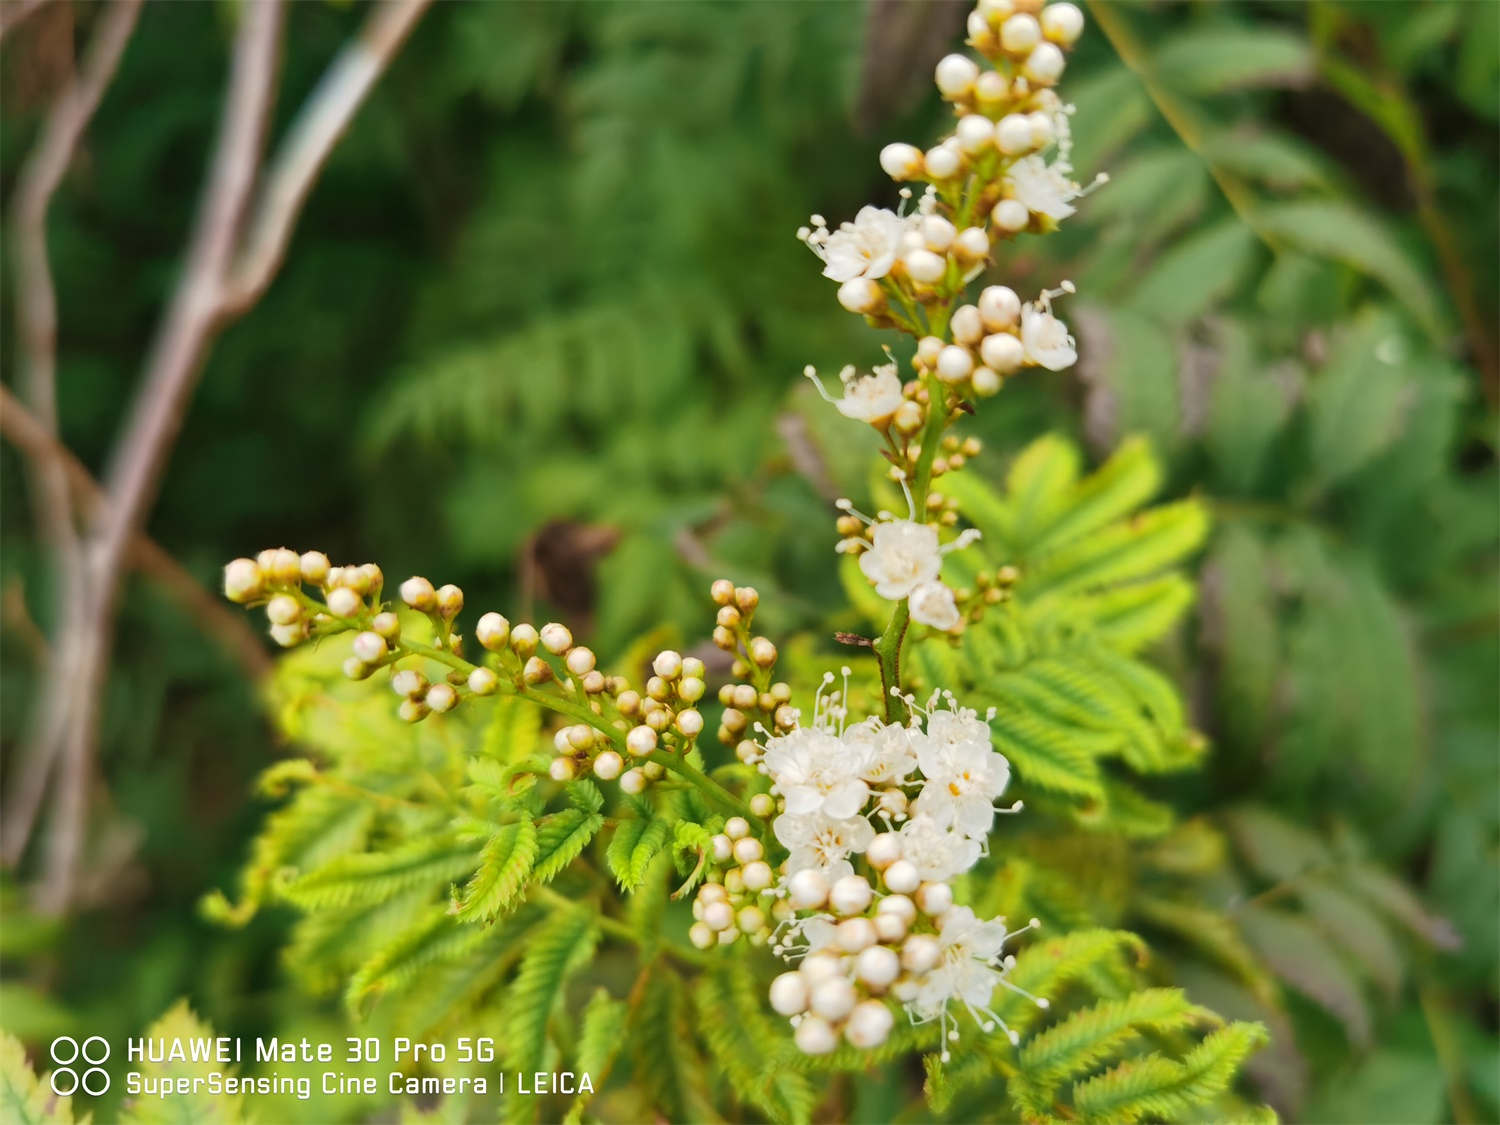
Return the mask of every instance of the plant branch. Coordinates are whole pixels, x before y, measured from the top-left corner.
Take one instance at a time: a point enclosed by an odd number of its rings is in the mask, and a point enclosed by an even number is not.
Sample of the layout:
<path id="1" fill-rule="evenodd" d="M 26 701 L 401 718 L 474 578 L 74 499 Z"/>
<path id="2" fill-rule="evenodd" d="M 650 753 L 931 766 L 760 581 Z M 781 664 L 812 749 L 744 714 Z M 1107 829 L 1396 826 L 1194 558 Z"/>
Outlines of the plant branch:
<path id="1" fill-rule="evenodd" d="M 0 4 L 0 42 L 4 41 L 11 31 L 48 3 L 51 0 L 9 0 L 11 2 Z"/>

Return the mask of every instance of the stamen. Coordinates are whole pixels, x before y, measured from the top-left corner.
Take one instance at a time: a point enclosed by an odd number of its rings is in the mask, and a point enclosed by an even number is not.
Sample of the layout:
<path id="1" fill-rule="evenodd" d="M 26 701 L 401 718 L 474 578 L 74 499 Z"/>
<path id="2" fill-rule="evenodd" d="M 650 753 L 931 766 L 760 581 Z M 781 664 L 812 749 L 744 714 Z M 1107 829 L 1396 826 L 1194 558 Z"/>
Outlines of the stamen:
<path id="1" fill-rule="evenodd" d="M 825 388 L 812 365 L 806 365 L 803 370 L 803 375 L 813 383 L 821 397 L 828 403 L 836 405 L 839 401 L 831 396 Z"/>

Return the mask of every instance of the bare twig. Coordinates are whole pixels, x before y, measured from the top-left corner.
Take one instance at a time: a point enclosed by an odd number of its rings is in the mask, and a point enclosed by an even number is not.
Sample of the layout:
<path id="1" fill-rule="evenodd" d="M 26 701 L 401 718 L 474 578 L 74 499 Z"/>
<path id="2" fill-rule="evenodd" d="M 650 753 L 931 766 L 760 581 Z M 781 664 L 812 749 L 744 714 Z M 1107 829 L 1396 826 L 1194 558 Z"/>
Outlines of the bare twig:
<path id="1" fill-rule="evenodd" d="M 226 283 L 222 299 L 224 315 L 239 316 L 260 298 L 283 260 L 296 222 L 320 171 L 358 109 L 432 0 L 392 0 L 377 7 L 360 33 L 332 63 L 300 111 L 267 174 L 257 211 L 243 248 Z"/>
<path id="2" fill-rule="evenodd" d="M 260 636 L 247 622 L 245 615 L 228 607 L 214 592 L 209 590 L 150 536 L 139 530 L 132 535 L 127 556 L 130 566 L 158 585 L 209 637 L 254 680 L 267 674 L 273 666 Z M 7 389 L 0 385 L 0 433 L 31 461 L 49 461 L 61 469 L 82 517 L 95 519 L 107 496 L 85 468 Z"/>
<path id="3" fill-rule="evenodd" d="M 59 95 L 44 124 L 41 137 L 18 177 L 12 221 L 21 385 L 35 415 L 34 423 L 42 437 L 55 437 L 58 430 L 56 399 L 57 304 L 54 281 L 47 250 L 46 223 L 51 201 L 73 159 L 77 146 L 117 69 L 140 12 L 141 0 L 115 0 L 100 21 L 80 70 Z M 29 464 L 34 507 L 41 538 L 56 560 L 54 640 L 40 669 L 44 682 L 70 681 L 78 650 L 78 630 L 86 596 L 84 562 L 73 517 L 66 471 L 55 458 L 32 458 Z M 9 796 L 0 851 L 11 862 L 26 839 L 62 742 L 69 716 L 66 707 L 38 708 L 31 734 L 21 752 L 17 779 Z"/>
<path id="4" fill-rule="evenodd" d="M 14 29 L 51 0 L 10 0 L 10 2 L 0 3 L 0 43 L 4 40 Z"/>
<path id="5" fill-rule="evenodd" d="M 106 496 L 89 539 L 78 654 L 67 683 L 48 683 L 44 715 L 55 709 L 69 716 L 62 738 L 66 769 L 49 846 L 42 907 L 61 910 L 70 902 L 81 848 L 88 776 L 122 566 L 155 498 L 159 481 L 211 344 L 226 325 L 251 307 L 269 284 L 284 257 L 297 218 L 329 153 L 431 0 L 385 0 L 375 8 L 358 37 L 343 50 L 307 102 L 272 164 L 246 234 L 265 132 L 274 96 L 276 60 L 283 19 L 282 0 L 253 0 L 243 6 L 220 132 L 181 279 L 145 364 L 145 375 L 106 475 Z"/>
<path id="6" fill-rule="evenodd" d="M 257 0 L 243 6 L 219 134 L 184 273 L 147 362 L 145 385 L 139 393 L 106 486 L 109 497 L 89 545 L 86 604 L 78 634 L 79 651 L 68 683 L 49 682 L 46 703 L 69 714 L 62 741 L 62 771 L 38 904 L 45 911 L 60 912 L 71 902 L 83 844 L 87 795 L 102 683 L 113 636 L 113 620 L 120 570 L 132 532 L 140 525 L 152 486 L 179 427 L 189 391 L 221 318 L 218 309 L 220 289 L 251 194 L 276 87 L 276 71 L 284 14 L 280 0 Z"/>

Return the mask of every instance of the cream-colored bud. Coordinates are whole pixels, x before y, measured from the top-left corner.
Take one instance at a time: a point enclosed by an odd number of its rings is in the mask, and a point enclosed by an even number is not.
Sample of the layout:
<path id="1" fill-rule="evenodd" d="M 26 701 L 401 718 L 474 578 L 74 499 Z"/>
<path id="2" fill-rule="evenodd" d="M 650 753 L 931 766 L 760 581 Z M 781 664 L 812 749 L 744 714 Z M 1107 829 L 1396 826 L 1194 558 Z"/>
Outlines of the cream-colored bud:
<path id="1" fill-rule="evenodd" d="M 425 700 L 427 706 L 436 712 L 442 713 L 452 710 L 458 701 L 458 696 L 454 688 L 445 682 L 432 684 L 426 693 Z"/>
<path id="2" fill-rule="evenodd" d="M 536 656 L 531 656 L 525 663 L 523 667 L 523 680 L 527 685 L 536 686 L 550 681 L 554 674 L 550 665 L 544 660 Z"/>
<path id="3" fill-rule="evenodd" d="M 536 651 L 539 641 L 539 637 L 535 628 L 526 622 L 514 626 L 510 631 L 509 644 L 511 648 L 518 656 L 529 657 Z"/>
<path id="4" fill-rule="evenodd" d="M 257 553 L 254 561 L 269 581 L 275 564 L 277 549 L 267 548 Z"/>
<path id="5" fill-rule="evenodd" d="M 955 342 L 965 346 L 977 344 L 984 334 L 984 326 L 976 305 L 961 305 L 954 312 L 950 321 L 950 330 Z"/>
<path id="6" fill-rule="evenodd" d="M 974 61 L 965 55 L 954 53 L 943 57 L 938 63 L 935 69 L 935 82 L 939 90 L 946 98 L 953 99 L 961 98 L 969 92 L 980 73 L 980 68 Z"/>
<path id="7" fill-rule="evenodd" d="M 427 677 L 415 669 L 406 668 L 396 671 L 391 678 L 391 688 L 399 695 L 409 698 L 414 698 L 424 694 L 428 685 Z"/>
<path id="8" fill-rule="evenodd" d="M 969 227 L 959 232 L 955 240 L 953 249 L 955 254 L 962 262 L 977 262 L 986 258 L 990 251 L 990 239 L 982 227 Z"/>
<path id="9" fill-rule="evenodd" d="M 445 618 L 452 619 L 462 610 L 464 602 L 462 590 L 458 586 L 451 584 L 445 584 L 435 592 L 436 603 L 439 614 Z"/>
<path id="10" fill-rule="evenodd" d="M 1046 39 L 1066 47 L 1075 43 L 1081 34 L 1084 26 L 1084 15 L 1078 7 L 1071 3 L 1052 3 L 1042 9 L 1039 21 L 1042 32 Z"/>
<path id="11" fill-rule="evenodd" d="M 553 780 L 559 782 L 567 782 L 575 779 L 577 771 L 574 763 L 570 758 L 562 757 L 554 757 L 549 765 L 549 777 Z"/>
<path id="12" fill-rule="evenodd" d="M 550 622 L 543 625 L 539 634 L 540 643 L 544 649 L 555 655 L 560 655 L 566 652 L 573 644 L 573 638 L 569 629 L 560 623 Z"/>
<path id="13" fill-rule="evenodd" d="M 401 631 L 399 618 L 394 612 L 385 611 L 375 615 L 371 622 L 371 630 L 387 641 L 394 641 L 398 639 Z"/>
<path id="14" fill-rule="evenodd" d="M 620 776 L 623 768 L 623 758 L 616 752 L 609 749 L 600 753 L 593 761 L 593 771 L 598 778 L 605 780 L 612 780 Z"/>
<path id="15" fill-rule="evenodd" d="M 859 950 L 854 967 L 855 975 L 877 992 L 886 988 L 901 974 L 899 956 L 894 950 L 871 943 Z M 873 933 L 876 927 L 868 923 Z M 863 919 L 852 919 L 848 921 L 866 921 Z"/>
<path id="16" fill-rule="evenodd" d="M 746 890 L 757 892 L 764 890 L 770 887 L 774 879 L 774 873 L 768 864 L 762 860 L 755 860 L 742 867 L 739 872 Z"/>
<path id="17" fill-rule="evenodd" d="M 238 558 L 225 565 L 223 579 L 223 589 L 226 598 L 238 604 L 253 600 L 263 591 L 265 582 L 264 574 L 256 561 L 246 558 Z"/>
<path id="18" fill-rule="evenodd" d="M 1066 60 L 1061 49 L 1053 43 L 1043 42 L 1032 49 L 1024 64 L 1024 71 L 1035 83 L 1045 86 L 1053 85 L 1062 77 L 1066 64 Z"/>
<path id="19" fill-rule="evenodd" d="M 492 694 L 498 689 L 498 677 L 494 671 L 485 667 L 478 667 L 471 672 L 467 681 L 470 690 L 476 694 L 483 696 Z"/>
<path id="20" fill-rule="evenodd" d="M 985 365 L 1002 375 L 1010 374 L 1020 368 L 1025 356 L 1024 347 L 1019 338 L 1009 333 L 1000 332 L 985 337 L 981 344 L 980 353 Z"/>
<path id="21" fill-rule="evenodd" d="M 915 903 L 923 913 L 933 917 L 942 916 L 953 904 L 953 892 L 950 884 L 939 882 L 926 882 L 917 889 L 915 896 Z"/>
<path id="22" fill-rule="evenodd" d="M 355 656 L 350 656 L 342 662 L 342 671 L 346 678 L 356 681 L 364 680 L 370 676 L 373 670 L 370 666 Z"/>
<path id="23" fill-rule="evenodd" d="M 1007 79 L 996 71 L 990 70 L 982 73 L 975 85 L 974 93 L 977 100 L 982 104 L 989 105 L 998 103 L 1009 97 L 1010 89 Z"/>
<path id="24" fill-rule="evenodd" d="M 977 9 L 993 26 L 998 27 L 1015 12 L 1016 8 L 1015 0 L 978 0 Z"/>
<path id="25" fill-rule="evenodd" d="M 866 858 L 876 870 L 883 870 L 902 857 L 901 837 L 894 832 L 885 832 L 874 837 L 866 851 Z"/>
<path id="26" fill-rule="evenodd" d="M 871 315 L 877 312 L 884 306 L 885 298 L 877 282 L 868 278 L 858 277 L 845 282 L 838 289 L 837 298 L 840 305 L 849 312 L 861 315 Z"/>
<path id="27" fill-rule="evenodd" d="M 653 661 L 653 671 L 664 680 L 674 680 L 681 674 L 682 666 L 682 658 L 678 652 L 671 650 L 663 650 L 657 654 Z"/>
<path id="28" fill-rule="evenodd" d="M 991 212 L 991 218 L 996 228 L 1006 233 L 1018 233 L 1026 228 L 1030 221 L 1030 211 L 1016 199 L 1002 199 L 996 203 Z"/>
<path id="29" fill-rule="evenodd" d="M 626 745 L 629 752 L 637 756 L 644 756 L 654 751 L 658 743 L 657 732 L 647 725 L 638 725 L 631 730 L 626 739 Z"/>
<path id="30" fill-rule="evenodd" d="M 995 127 L 997 143 L 1002 152 L 1014 156 L 1030 152 L 1034 146 L 1032 125 L 1027 115 L 1014 113 L 1002 118 Z"/>
<path id="31" fill-rule="evenodd" d="M 828 900 L 830 888 L 827 878 L 819 871 L 812 868 L 805 868 L 792 874 L 786 882 L 788 899 L 797 910 L 820 910 Z"/>
<path id="32" fill-rule="evenodd" d="M 295 585 L 301 582 L 301 572 L 300 557 L 296 552 L 286 548 L 279 548 L 274 551 L 267 573 L 272 582 L 279 585 Z"/>
<path id="33" fill-rule="evenodd" d="M 926 934 L 912 934 L 905 940 L 901 953 L 902 966 L 911 973 L 920 974 L 930 971 L 938 962 L 941 950 L 938 940 L 934 936 Z"/>
<path id="34" fill-rule="evenodd" d="M 776 810 L 776 800 L 770 793 L 759 793 L 752 796 L 749 801 L 750 810 L 754 815 L 763 819 L 768 818 L 773 815 Z"/>
<path id="35" fill-rule="evenodd" d="M 1002 385 L 1002 377 L 989 367 L 981 365 L 975 369 L 970 378 L 971 385 L 976 394 L 981 397 L 990 397 L 997 393 Z"/>
<path id="36" fill-rule="evenodd" d="M 980 114 L 970 114 L 958 119 L 955 134 L 959 147 L 964 153 L 975 155 L 993 147 L 995 139 L 994 124 L 989 117 Z"/>
<path id="37" fill-rule="evenodd" d="M 955 144 L 951 146 L 945 143 L 934 147 L 926 152 L 924 159 L 928 176 L 939 182 L 951 179 L 959 174 L 963 167 L 962 150 Z"/>
<path id="38" fill-rule="evenodd" d="M 629 795 L 639 795 L 646 788 L 646 779 L 644 773 L 639 768 L 631 768 L 621 775 L 619 783 L 622 791 Z"/>
<path id="39" fill-rule="evenodd" d="M 940 352 L 935 368 L 935 372 L 940 380 L 947 383 L 959 383 L 968 377 L 974 367 L 974 358 L 967 348 L 957 345 L 948 345 Z"/>
<path id="40" fill-rule="evenodd" d="M 856 917 L 843 920 L 835 927 L 835 945 L 846 953 L 856 954 L 874 945 L 876 941 L 876 937 L 873 925 L 868 918 Z"/>
<path id="41" fill-rule="evenodd" d="M 412 699 L 403 699 L 398 707 L 398 716 L 404 721 L 414 723 L 426 718 L 431 711 L 423 701 Z"/>
<path id="42" fill-rule="evenodd" d="M 269 621 L 274 625 L 290 626 L 300 621 L 302 614 L 301 606 L 295 598 L 286 594 L 280 594 L 271 598 L 266 607 L 266 614 Z"/>
<path id="43" fill-rule="evenodd" d="M 734 841 L 733 847 L 733 858 L 742 865 L 763 858 L 764 852 L 763 846 L 759 840 L 752 836 L 746 836 Z"/>
<path id="44" fill-rule="evenodd" d="M 679 682 L 677 692 L 679 698 L 688 703 L 696 703 L 702 699 L 706 692 L 706 685 L 702 679 L 694 677 L 685 677 Z"/>
<path id="45" fill-rule="evenodd" d="M 894 1024 L 894 1017 L 886 1004 L 874 999 L 869 999 L 857 1004 L 849 1016 L 844 1028 L 844 1036 L 852 1046 L 863 1049 L 877 1048 L 886 1042 Z"/>
<path id="46" fill-rule="evenodd" d="M 818 1017 L 836 1023 L 846 1018 L 853 1008 L 857 998 L 853 984 L 846 977 L 834 976 L 820 982 L 812 989 L 810 1000 L 811 1011 Z"/>
<path id="47" fill-rule="evenodd" d="M 363 610 L 363 603 L 359 595 L 354 591 L 345 587 L 339 587 L 328 592 L 326 602 L 329 612 L 337 617 L 347 619 L 355 616 Z"/>
<path id="48" fill-rule="evenodd" d="M 758 667 L 769 668 L 777 661 L 777 650 L 773 642 L 764 637 L 754 637 L 748 646 L 748 653 L 751 659 Z"/>
<path id="49" fill-rule="evenodd" d="M 1020 319 L 1021 303 L 1016 293 L 1007 286 L 988 286 L 979 294 L 978 307 L 986 327 L 992 331 L 996 331 L 1013 326 Z"/>
<path id="50" fill-rule="evenodd" d="M 877 907 L 877 915 L 891 915 L 900 918 L 905 924 L 909 925 L 915 920 L 917 912 L 916 906 L 908 896 L 901 894 L 891 894 L 881 899 Z"/>
<path id="51" fill-rule="evenodd" d="M 805 1016 L 797 1025 L 794 1035 L 794 1041 L 799 1050 L 808 1055 L 817 1056 L 828 1054 L 835 1050 L 838 1044 L 838 1037 L 832 1026 L 825 1019 L 814 1016 Z"/>
<path id="52" fill-rule="evenodd" d="M 413 576 L 402 582 L 399 589 L 400 597 L 405 604 L 414 609 L 423 612 L 433 612 L 437 607 L 437 596 L 431 582 L 423 576 Z"/>
<path id="53" fill-rule="evenodd" d="M 570 673 L 580 677 L 593 670 L 596 662 L 595 654 L 588 648 L 584 646 L 578 646 L 567 652 L 565 660 L 565 665 Z"/>
<path id="54" fill-rule="evenodd" d="M 302 581 L 314 585 L 321 585 L 327 577 L 330 567 L 330 562 L 326 554 L 312 549 L 302 554 L 299 561 L 299 568 Z"/>
<path id="55" fill-rule="evenodd" d="M 885 146 L 880 153 L 879 160 L 881 167 L 890 178 L 898 182 L 914 179 L 922 175 L 923 167 L 923 157 L 921 151 L 910 144 L 894 143 Z"/>
<path id="56" fill-rule="evenodd" d="M 746 837 L 750 834 L 750 825 L 745 818 L 737 816 L 729 818 L 724 825 L 724 833 L 732 840 L 737 841 Z"/>
<path id="57" fill-rule="evenodd" d="M 809 998 L 808 986 L 804 977 L 796 971 L 782 973 L 772 980 L 769 992 L 770 1007 L 780 1015 L 789 1017 L 800 1014 L 806 1010 Z"/>
<path id="58" fill-rule="evenodd" d="M 873 892 L 868 881 L 861 875 L 854 874 L 844 876 L 835 882 L 830 891 L 830 903 L 835 913 L 846 916 L 862 913 L 869 905 L 873 896 Z"/>
<path id="59" fill-rule="evenodd" d="M 713 601 L 720 606 L 729 604 L 734 595 L 734 585 L 730 580 L 721 578 L 714 581 L 711 586 L 710 594 Z"/>
<path id="60" fill-rule="evenodd" d="M 695 709 L 688 708 L 683 710 L 677 714 L 675 725 L 678 731 L 688 738 L 695 738 L 703 729 L 704 721 L 700 712 Z"/>
<path id="61" fill-rule="evenodd" d="M 924 285 L 934 285 L 942 280 L 948 272 L 948 260 L 942 254 L 934 254 L 926 249 L 916 249 L 916 251 L 908 251 L 900 258 L 913 281 L 917 281 Z"/>
<path id="62" fill-rule="evenodd" d="M 920 876 L 916 867 L 910 861 L 902 859 L 892 863 L 883 872 L 884 883 L 891 892 L 899 894 L 911 894 L 920 884 Z"/>
<path id="63" fill-rule="evenodd" d="M 385 639 L 373 631 L 365 631 L 356 635 L 352 643 L 352 649 L 355 656 L 362 661 L 372 665 L 376 664 L 386 656 L 388 649 Z"/>
<path id="64" fill-rule="evenodd" d="M 919 231 L 922 242 L 926 249 L 940 254 L 947 251 L 957 236 L 957 228 L 947 219 L 939 215 L 929 215 L 921 218 Z"/>
<path id="65" fill-rule="evenodd" d="M 1025 57 L 1041 40 L 1041 28 L 1035 17 L 1024 13 L 1018 13 L 1007 18 L 1000 28 L 1000 41 L 1006 52 L 1017 57 Z"/>
<path id="66" fill-rule="evenodd" d="M 505 647 L 511 633 L 509 621 L 499 613 L 487 612 L 480 617 L 475 626 L 475 636 L 483 647 L 491 651 L 500 651 Z"/>

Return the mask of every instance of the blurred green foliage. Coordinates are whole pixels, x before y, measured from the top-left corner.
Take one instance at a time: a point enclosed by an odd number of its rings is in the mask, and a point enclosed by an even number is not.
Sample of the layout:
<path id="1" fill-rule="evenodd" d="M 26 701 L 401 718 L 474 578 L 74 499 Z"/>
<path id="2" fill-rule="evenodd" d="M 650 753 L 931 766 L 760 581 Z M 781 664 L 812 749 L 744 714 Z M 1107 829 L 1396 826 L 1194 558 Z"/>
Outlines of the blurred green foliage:
<path id="1" fill-rule="evenodd" d="M 1107 6 L 1068 72 L 1080 170 L 1112 175 L 1055 239 L 1017 242 L 999 272 L 1022 293 L 1070 276 L 1082 363 L 1064 378 L 1023 380 L 979 420 L 991 480 L 1042 429 L 1072 429 L 1101 459 L 1133 433 L 1151 437 L 1173 495 L 1197 495 L 1213 516 L 1194 621 L 1152 649 L 1172 670 L 1212 742 L 1204 770 L 1150 791 L 1189 816 L 1169 837 L 1121 851 L 1131 890 L 1086 919 L 1140 927 L 1196 1001 L 1270 1022 L 1273 1046 L 1251 1061 L 1267 1099 L 1309 1122 L 1495 1119 L 1497 947 L 1495 362 L 1497 5 L 1341 2 Z M 863 490 L 867 450 L 850 451 L 796 373 L 877 356 L 790 233 L 813 210 L 837 218 L 890 189 L 873 160 L 883 139 L 927 133 L 940 107 L 908 99 L 869 132 L 850 124 L 872 85 L 931 64 L 921 44 L 875 45 L 865 21 L 896 18 L 888 4 L 505 2 L 434 9 L 335 154 L 299 226 L 286 267 L 260 306 L 215 347 L 149 529 L 210 586 L 223 559 L 281 541 L 460 581 L 476 605 L 548 593 L 533 537 L 554 520 L 615 529 L 585 604 L 559 607 L 593 618 L 601 653 L 617 654 L 646 627 L 692 628 L 705 575 L 722 571 L 761 586 L 782 630 L 820 626 L 839 592 L 826 499 Z M 274 742 L 251 689 L 179 611 L 140 581 L 126 601 L 107 702 L 100 835 L 120 862 L 105 896 L 74 922 L 41 923 L 7 886 L 0 995 L 6 1026 L 34 1044 L 82 1022 L 113 1038 L 140 1030 L 184 994 L 224 1034 L 339 1027 L 340 1015 L 294 988 L 280 960 L 287 920 L 270 914 L 232 933 L 199 922 L 193 906 L 208 888 L 228 885 L 266 809 L 243 798 Z M 61 314 L 60 403 L 66 442 L 98 470 L 174 273 L 218 110 L 231 6 L 151 5 L 52 214 Z M 19 462 L 6 446 L 0 488 L 6 601 L 0 727 L 7 756 L 22 735 L 33 664 L 22 603 L 45 629 L 49 569 L 33 542 Z M 62 64 L 21 29 L 5 47 L 0 186 L 6 197 Z M 342 5 L 294 7 L 277 122 L 285 121 L 362 13 Z"/>

